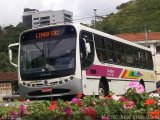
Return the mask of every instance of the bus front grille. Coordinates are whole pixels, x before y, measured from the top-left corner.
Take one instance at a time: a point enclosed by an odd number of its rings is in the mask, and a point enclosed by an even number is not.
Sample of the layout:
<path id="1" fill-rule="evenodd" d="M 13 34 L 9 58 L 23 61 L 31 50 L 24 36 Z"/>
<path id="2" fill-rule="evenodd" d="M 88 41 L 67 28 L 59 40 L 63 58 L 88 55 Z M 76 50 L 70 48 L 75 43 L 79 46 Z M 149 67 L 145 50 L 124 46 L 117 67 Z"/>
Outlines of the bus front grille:
<path id="1" fill-rule="evenodd" d="M 70 89 L 52 89 L 52 91 L 48 92 L 43 92 L 40 90 L 34 91 L 27 94 L 30 96 L 40 96 L 53 94 L 57 94 L 66 93 L 70 92 Z"/>

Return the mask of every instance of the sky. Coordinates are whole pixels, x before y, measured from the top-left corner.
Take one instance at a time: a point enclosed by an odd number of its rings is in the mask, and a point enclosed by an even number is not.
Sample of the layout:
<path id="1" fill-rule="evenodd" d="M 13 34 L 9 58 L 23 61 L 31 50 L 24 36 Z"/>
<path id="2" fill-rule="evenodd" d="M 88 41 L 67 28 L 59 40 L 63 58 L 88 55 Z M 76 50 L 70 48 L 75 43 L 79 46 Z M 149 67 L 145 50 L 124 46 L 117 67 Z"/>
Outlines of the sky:
<path id="1" fill-rule="evenodd" d="M 73 12 L 73 19 L 78 19 L 90 17 L 95 15 L 93 9 L 97 9 L 96 12 L 97 15 L 106 15 L 116 11 L 116 7 L 121 4 L 126 2 L 130 0 L 0 0 L 0 6 L 1 4 L 0 11 L 0 26 L 15 25 L 22 21 L 22 17 L 24 8 L 38 9 L 39 11 L 50 10 L 60 10 L 64 9 Z M 76 21 L 79 22 L 85 23 L 85 21 Z"/>

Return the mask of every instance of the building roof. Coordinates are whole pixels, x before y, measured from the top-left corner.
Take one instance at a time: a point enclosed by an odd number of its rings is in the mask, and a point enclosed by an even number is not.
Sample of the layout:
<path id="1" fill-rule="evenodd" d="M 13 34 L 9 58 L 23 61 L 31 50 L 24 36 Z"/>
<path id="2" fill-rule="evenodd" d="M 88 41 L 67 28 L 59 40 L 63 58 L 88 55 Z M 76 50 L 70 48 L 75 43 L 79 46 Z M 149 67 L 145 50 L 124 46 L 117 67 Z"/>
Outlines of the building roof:
<path id="1" fill-rule="evenodd" d="M 0 72 L 0 82 L 3 81 L 3 82 L 8 81 L 17 81 L 18 80 L 17 73 L 15 72 Z"/>
<path id="2" fill-rule="evenodd" d="M 124 39 L 134 42 L 140 41 L 144 41 L 146 38 L 146 37 L 145 33 L 136 33 L 132 34 L 130 33 L 127 33 L 123 34 L 117 34 L 116 36 L 121 38 Z M 151 32 L 153 33 L 148 33 L 148 40 L 160 40 L 160 32 Z"/>

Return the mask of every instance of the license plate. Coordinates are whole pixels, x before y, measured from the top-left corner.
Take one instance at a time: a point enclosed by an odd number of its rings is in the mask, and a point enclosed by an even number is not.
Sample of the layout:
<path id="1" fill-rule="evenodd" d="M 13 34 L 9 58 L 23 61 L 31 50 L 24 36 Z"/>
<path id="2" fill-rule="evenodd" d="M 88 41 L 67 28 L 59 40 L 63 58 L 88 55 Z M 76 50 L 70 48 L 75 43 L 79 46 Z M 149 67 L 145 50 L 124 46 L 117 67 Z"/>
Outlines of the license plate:
<path id="1" fill-rule="evenodd" d="M 52 88 L 43 88 L 42 87 L 41 92 L 51 92 L 52 90 Z"/>

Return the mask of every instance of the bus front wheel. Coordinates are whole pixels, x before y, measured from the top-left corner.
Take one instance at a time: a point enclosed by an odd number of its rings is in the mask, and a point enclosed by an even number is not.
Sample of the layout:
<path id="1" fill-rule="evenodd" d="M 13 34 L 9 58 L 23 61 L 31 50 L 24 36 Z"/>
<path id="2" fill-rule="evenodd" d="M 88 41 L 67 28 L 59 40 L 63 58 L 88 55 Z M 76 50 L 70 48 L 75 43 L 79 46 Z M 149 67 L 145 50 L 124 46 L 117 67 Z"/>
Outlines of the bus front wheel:
<path id="1" fill-rule="evenodd" d="M 144 91 L 146 91 L 145 87 L 145 83 L 143 79 L 140 79 L 139 84 L 140 84 L 144 87 Z"/>
<path id="2" fill-rule="evenodd" d="M 104 97 L 108 95 L 109 95 L 109 87 L 108 82 L 105 84 L 101 82 L 99 84 L 99 97 Z"/>

